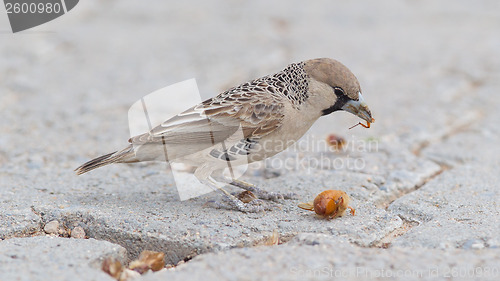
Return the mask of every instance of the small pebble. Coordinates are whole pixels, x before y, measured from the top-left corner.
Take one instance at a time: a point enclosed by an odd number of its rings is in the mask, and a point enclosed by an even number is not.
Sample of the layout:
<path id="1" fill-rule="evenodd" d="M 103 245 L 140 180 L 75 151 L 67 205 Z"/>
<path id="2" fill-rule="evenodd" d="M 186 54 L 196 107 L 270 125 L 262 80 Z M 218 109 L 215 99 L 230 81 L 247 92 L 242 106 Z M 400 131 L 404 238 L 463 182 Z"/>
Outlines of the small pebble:
<path id="1" fill-rule="evenodd" d="M 79 226 L 76 226 L 71 232 L 71 236 L 72 238 L 83 239 L 85 238 L 85 232 L 83 228 Z"/>
<path id="2" fill-rule="evenodd" d="M 464 249 L 472 249 L 477 250 L 482 249 L 485 247 L 484 243 L 480 240 L 474 239 L 470 239 L 465 242 L 463 246 Z"/>
<path id="3" fill-rule="evenodd" d="M 59 230 L 59 222 L 55 220 L 53 221 L 51 221 L 45 225 L 44 229 L 45 233 L 50 234 L 58 234 Z"/>
<path id="4" fill-rule="evenodd" d="M 483 249 L 485 247 L 484 244 L 479 242 L 480 243 L 475 243 L 471 245 L 471 248 L 474 249 Z"/>

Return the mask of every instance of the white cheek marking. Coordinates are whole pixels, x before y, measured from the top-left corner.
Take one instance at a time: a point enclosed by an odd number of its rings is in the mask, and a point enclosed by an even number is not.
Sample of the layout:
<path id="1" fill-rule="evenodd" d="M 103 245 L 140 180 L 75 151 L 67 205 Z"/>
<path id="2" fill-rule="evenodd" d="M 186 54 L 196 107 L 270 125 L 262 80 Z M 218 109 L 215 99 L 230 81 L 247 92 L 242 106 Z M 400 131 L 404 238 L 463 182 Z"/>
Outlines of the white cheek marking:
<path id="1" fill-rule="evenodd" d="M 358 100 L 360 103 L 365 101 L 364 100 L 364 99 L 361 93 L 362 92 L 358 92 Z"/>

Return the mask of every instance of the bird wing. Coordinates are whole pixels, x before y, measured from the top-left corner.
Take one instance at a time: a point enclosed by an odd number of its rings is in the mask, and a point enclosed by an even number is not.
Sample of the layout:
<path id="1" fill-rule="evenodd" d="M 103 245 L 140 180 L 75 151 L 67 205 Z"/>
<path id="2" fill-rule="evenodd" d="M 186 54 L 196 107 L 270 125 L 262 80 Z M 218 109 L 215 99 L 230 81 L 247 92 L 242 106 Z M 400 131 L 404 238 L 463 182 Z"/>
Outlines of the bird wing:
<path id="1" fill-rule="evenodd" d="M 284 105 L 279 96 L 271 92 L 264 90 L 262 82 L 257 85 L 250 83 L 231 89 L 215 97 L 205 101 L 167 120 L 147 133 L 132 138 L 128 141 L 133 144 L 159 143 L 170 144 L 177 144 L 210 146 L 225 140 L 234 134 L 238 129 L 242 128 L 243 138 L 260 138 L 279 128 L 282 124 L 284 116 Z"/>

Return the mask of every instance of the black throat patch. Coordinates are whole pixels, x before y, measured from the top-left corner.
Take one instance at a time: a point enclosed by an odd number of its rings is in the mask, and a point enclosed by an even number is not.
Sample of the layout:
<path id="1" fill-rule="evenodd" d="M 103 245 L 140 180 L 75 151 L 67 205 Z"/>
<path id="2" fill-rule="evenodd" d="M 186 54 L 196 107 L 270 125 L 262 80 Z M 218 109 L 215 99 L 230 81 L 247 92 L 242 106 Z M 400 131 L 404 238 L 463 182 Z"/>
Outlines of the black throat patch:
<path id="1" fill-rule="evenodd" d="M 341 110 L 342 108 L 350 99 L 347 95 L 343 94 L 339 94 L 341 95 L 338 95 L 335 104 L 323 110 L 322 113 L 323 116 L 326 115 L 330 114 L 335 111 Z"/>

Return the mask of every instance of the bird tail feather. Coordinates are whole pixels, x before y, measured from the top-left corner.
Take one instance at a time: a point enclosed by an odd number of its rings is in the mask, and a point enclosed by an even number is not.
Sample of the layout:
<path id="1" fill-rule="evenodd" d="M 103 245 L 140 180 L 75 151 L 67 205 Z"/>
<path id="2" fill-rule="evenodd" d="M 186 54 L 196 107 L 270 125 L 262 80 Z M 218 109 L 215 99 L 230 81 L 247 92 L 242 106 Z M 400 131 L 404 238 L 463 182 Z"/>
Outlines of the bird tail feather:
<path id="1" fill-rule="evenodd" d="M 80 175 L 100 167 L 114 163 L 126 163 L 137 162 L 132 144 L 130 146 L 120 151 L 117 151 L 98 157 L 87 162 L 75 169 L 76 175 Z"/>

